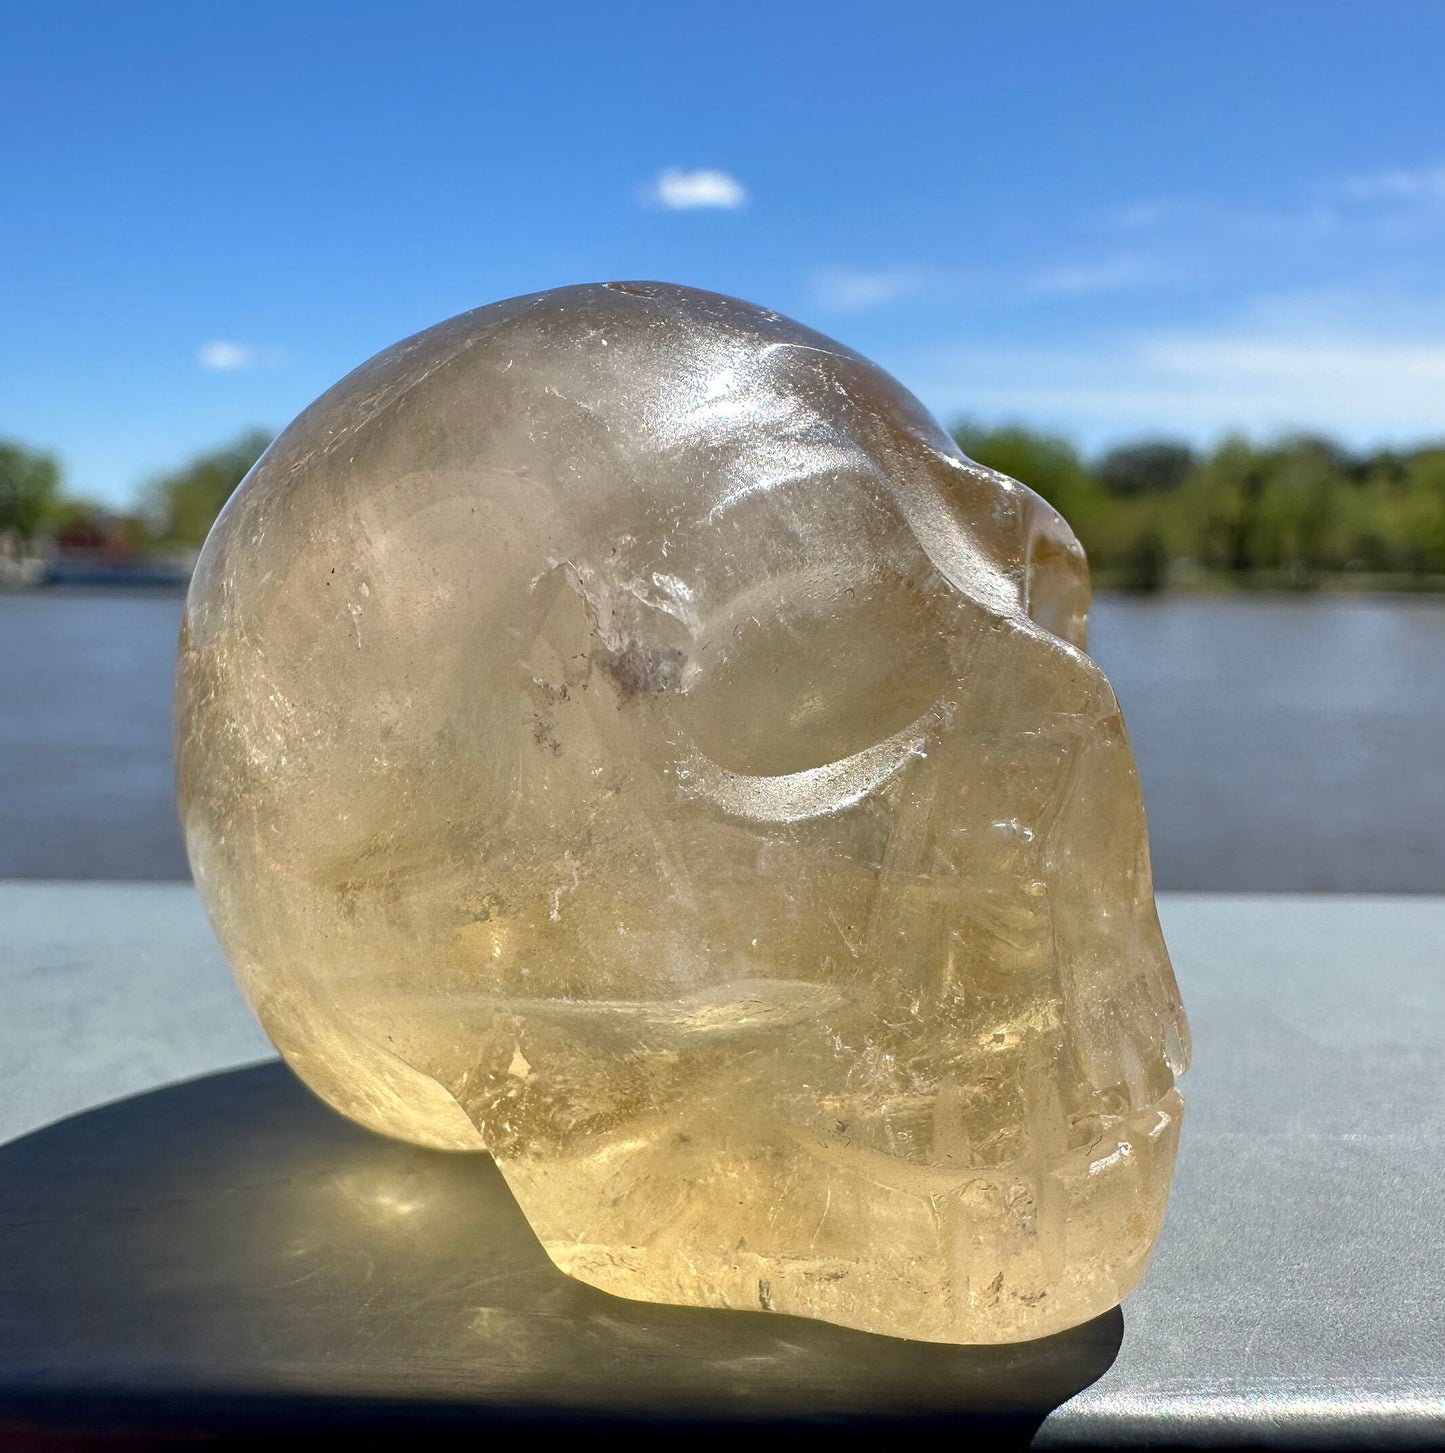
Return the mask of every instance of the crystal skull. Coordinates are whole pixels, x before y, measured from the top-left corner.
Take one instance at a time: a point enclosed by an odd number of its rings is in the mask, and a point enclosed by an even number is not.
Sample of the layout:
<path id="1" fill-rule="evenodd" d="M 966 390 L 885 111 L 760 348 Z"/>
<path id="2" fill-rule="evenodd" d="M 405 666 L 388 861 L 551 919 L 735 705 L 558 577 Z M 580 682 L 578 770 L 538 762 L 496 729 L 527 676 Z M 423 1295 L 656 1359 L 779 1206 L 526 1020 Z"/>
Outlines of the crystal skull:
<path id="1" fill-rule="evenodd" d="M 938 1341 L 993 1342 L 1044 1336 L 1111 1308 L 1140 1277 L 1164 1217 L 1180 1119 L 1188 1031 L 1155 913 L 1138 779 L 1114 694 L 1084 648 L 1090 585 L 1082 549 L 1060 516 L 1023 485 L 969 461 L 902 386 L 854 352 L 768 310 L 678 285 L 614 282 L 545 292 L 466 313 L 387 350 L 334 386 L 284 431 L 229 502 L 202 551 L 184 611 L 177 695 L 177 774 L 185 837 L 200 893 L 247 998 L 290 1065 L 330 1105 L 373 1129 L 432 1147 L 491 1151 L 543 1245 L 563 1271 L 624 1297 L 809 1315 L 863 1330 Z"/>

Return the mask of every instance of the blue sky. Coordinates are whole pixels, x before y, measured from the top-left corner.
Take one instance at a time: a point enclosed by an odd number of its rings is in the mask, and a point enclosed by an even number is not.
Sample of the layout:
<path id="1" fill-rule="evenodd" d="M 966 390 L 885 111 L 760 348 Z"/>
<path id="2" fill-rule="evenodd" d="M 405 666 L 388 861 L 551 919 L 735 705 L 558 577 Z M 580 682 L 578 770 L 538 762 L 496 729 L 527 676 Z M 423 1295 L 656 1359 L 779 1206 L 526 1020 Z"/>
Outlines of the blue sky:
<path id="1" fill-rule="evenodd" d="M 1208 440 L 1228 429 L 1322 428 L 1357 443 L 1445 435 L 1445 5 L 1317 0 L 1189 3 L 574 5 L 48 3 L 0 8 L 0 432 L 59 452 L 76 492 L 123 503 L 146 476 L 253 423 L 279 428 L 336 378 L 388 343 L 470 306 L 552 285 L 611 277 L 659 277 L 735 293 L 796 316 L 877 358 L 945 419 L 1022 420 L 1067 431 L 1089 448 L 1146 432 Z"/>

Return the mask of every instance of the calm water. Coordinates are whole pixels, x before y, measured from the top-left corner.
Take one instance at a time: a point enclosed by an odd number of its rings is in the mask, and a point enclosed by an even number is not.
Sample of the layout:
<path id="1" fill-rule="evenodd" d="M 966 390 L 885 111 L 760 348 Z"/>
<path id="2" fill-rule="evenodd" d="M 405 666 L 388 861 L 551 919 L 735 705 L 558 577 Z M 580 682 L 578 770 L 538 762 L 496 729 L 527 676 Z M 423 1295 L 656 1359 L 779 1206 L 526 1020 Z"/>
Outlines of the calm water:
<path id="1" fill-rule="evenodd" d="M 1386 598 L 1181 597 L 1157 601 L 1105 598 L 1096 607 L 1093 648 L 1118 690 L 1135 744 L 1148 803 L 1157 879 L 1166 888 L 1445 892 L 1445 777 L 1441 746 L 1445 721 L 1445 601 Z M 0 597 L 0 877 L 165 878 L 187 873 L 172 802 L 169 734 L 170 678 L 180 606 L 179 596 L 44 593 Z"/>

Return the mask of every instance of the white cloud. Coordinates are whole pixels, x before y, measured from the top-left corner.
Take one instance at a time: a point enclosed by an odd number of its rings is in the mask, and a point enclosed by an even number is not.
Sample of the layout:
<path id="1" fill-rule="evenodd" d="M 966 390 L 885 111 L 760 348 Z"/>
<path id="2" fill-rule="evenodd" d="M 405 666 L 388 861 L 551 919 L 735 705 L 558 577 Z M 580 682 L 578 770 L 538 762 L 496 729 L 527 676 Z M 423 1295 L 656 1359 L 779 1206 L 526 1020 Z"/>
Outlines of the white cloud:
<path id="1" fill-rule="evenodd" d="M 260 367 L 277 367 L 285 361 L 284 350 L 273 347 L 263 347 L 231 340 L 211 340 L 202 345 L 195 356 L 200 367 L 212 371 L 231 372 Z"/>
<path id="2" fill-rule="evenodd" d="M 929 279 L 919 269 L 900 269 L 872 271 L 827 269 L 817 274 L 812 281 L 812 291 L 820 306 L 831 311 L 843 313 L 857 313 L 883 307 L 923 292 Z"/>
<path id="3" fill-rule="evenodd" d="M 215 371 L 236 371 L 254 366 L 258 360 L 257 350 L 249 345 L 227 340 L 213 340 L 204 344 L 198 351 L 197 360 L 201 367 Z"/>
<path id="4" fill-rule="evenodd" d="M 1136 334 L 1065 349 L 967 348 L 933 355 L 899 371 L 946 420 L 960 414 L 986 418 L 1015 418 L 1072 432 L 1088 446 L 1133 433 L 1176 433 L 1203 440 L 1237 428 L 1261 435 L 1301 428 L 1326 432 L 1353 441 L 1445 437 L 1445 329 L 1385 327 L 1371 331 L 1353 317 L 1307 320 L 1304 308 L 1270 304 L 1251 311 L 1235 327 Z"/>
<path id="5" fill-rule="evenodd" d="M 1175 274 L 1157 262 L 1134 256 L 1120 256 L 1096 262 L 1055 266 L 1039 273 L 1032 279 L 1030 291 L 1042 295 L 1084 295 L 1124 290 L 1154 285 L 1172 280 Z"/>
<path id="6" fill-rule="evenodd" d="M 677 168 L 665 168 L 645 190 L 646 200 L 667 210 L 721 209 L 734 210 L 744 207 L 748 201 L 748 193 L 743 184 L 727 172 L 713 169 L 686 170 Z"/>

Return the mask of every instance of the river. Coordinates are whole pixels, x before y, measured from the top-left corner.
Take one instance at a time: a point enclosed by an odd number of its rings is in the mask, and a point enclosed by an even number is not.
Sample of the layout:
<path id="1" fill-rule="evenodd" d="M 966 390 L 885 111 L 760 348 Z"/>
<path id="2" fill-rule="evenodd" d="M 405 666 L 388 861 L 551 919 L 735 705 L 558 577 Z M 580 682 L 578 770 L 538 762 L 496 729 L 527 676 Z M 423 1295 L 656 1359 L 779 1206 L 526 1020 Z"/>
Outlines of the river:
<path id="1" fill-rule="evenodd" d="M 1157 883 L 1175 890 L 1445 892 L 1445 601 L 1430 598 L 1235 596 L 1102 597 L 1095 607 L 1092 650 L 1114 683 L 1135 745 L 1148 808 Z M 188 871 L 174 816 L 170 759 L 170 680 L 181 600 L 176 594 L 48 590 L 0 597 L 0 877 L 174 878 Z"/>

